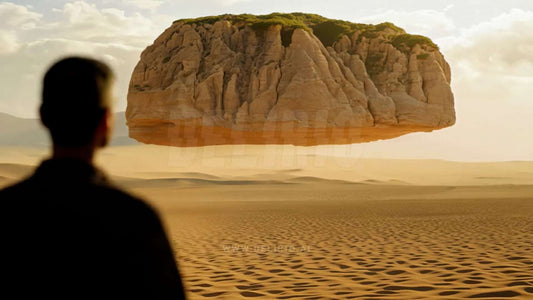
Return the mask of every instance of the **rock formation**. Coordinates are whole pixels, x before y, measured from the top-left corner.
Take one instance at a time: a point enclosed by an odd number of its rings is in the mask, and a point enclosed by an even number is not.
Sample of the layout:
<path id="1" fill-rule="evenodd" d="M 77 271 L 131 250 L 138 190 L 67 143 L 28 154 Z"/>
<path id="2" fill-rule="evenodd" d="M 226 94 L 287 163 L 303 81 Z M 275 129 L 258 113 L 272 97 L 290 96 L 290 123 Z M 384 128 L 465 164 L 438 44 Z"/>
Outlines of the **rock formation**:
<path id="1" fill-rule="evenodd" d="M 126 115 L 130 137 L 145 143 L 178 146 L 196 146 L 226 144 L 283 144 L 306 145 L 354 143 L 393 138 L 410 132 L 429 131 L 453 125 L 455 121 L 454 100 L 450 85 L 450 68 L 437 47 L 428 38 L 409 34 L 390 23 L 375 25 L 356 24 L 303 13 L 276 14 L 265 16 L 229 15 L 177 21 L 144 50 L 131 78 Z"/>

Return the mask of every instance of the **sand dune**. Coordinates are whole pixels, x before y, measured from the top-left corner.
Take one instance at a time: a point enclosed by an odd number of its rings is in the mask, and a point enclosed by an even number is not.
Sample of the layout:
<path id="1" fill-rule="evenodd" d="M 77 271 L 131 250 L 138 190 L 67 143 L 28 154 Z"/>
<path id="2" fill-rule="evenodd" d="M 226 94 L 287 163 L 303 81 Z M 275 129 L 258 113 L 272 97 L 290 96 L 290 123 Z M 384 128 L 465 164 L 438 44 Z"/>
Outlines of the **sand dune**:
<path id="1" fill-rule="evenodd" d="M 193 148 L 172 148 L 157 146 L 144 145 L 108 148 L 100 157 L 100 164 L 110 171 L 128 176 L 139 177 L 138 171 L 151 172 L 184 173 L 191 172 L 206 174 L 222 178 L 283 180 L 295 177 L 317 177 L 325 179 L 358 182 L 369 180 L 391 183 L 395 181 L 417 185 L 468 185 L 533 184 L 533 162 L 455 162 L 436 160 L 416 160 L 380 159 L 346 156 L 331 156 L 311 148 L 287 146 L 233 146 Z"/>
<path id="2" fill-rule="evenodd" d="M 243 299 L 254 297 L 269 299 L 425 299 L 441 297 L 447 299 L 480 298 L 498 298 L 528 299 L 533 297 L 533 186 L 436 187 L 372 185 L 368 184 L 318 183 L 312 182 L 284 185 L 215 186 L 192 189 L 171 187 L 152 190 L 136 189 L 135 192 L 148 196 L 165 216 L 191 299 Z"/>
<path id="3" fill-rule="evenodd" d="M 0 163 L 0 187 L 8 184 L 25 177 L 32 173 L 34 166 L 22 164 L 10 163 Z"/>
<path id="4" fill-rule="evenodd" d="M 132 146 L 116 146 L 105 149 L 98 157 L 98 164 L 109 173 L 118 176 L 147 179 L 162 178 L 193 178 L 211 180 L 285 180 L 296 177 L 315 177 L 323 179 L 373 183 L 427 185 L 494 185 L 511 184 L 526 185 L 533 184 L 533 162 L 526 161 L 496 162 L 456 162 L 437 160 L 382 159 L 359 157 L 355 155 L 335 156 L 327 154 L 336 152 L 313 148 L 286 146 L 233 146 L 190 148 L 173 148 L 150 145 L 136 145 Z M 0 150 L 0 163 L 10 163 L 36 165 L 44 157 L 48 155 L 49 150 L 44 148 L 16 147 L 2 146 Z"/>
<path id="5" fill-rule="evenodd" d="M 161 212 L 172 240 L 190 299 L 429 299 L 433 298 L 452 299 L 533 299 L 533 162 L 466 163 L 429 160 L 389 160 L 329 157 L 318 154 L 301 153 L 295 156 L 272 149 L 269 155 L 252 149 L 204 149 L 195 154 L 154 146 L 111 147 L 99 156 L 99 163 L 116 183 L 145 198 Z M 26 176 L 46 153 L 45 149 L 0 148 L 0 187 Z"/>

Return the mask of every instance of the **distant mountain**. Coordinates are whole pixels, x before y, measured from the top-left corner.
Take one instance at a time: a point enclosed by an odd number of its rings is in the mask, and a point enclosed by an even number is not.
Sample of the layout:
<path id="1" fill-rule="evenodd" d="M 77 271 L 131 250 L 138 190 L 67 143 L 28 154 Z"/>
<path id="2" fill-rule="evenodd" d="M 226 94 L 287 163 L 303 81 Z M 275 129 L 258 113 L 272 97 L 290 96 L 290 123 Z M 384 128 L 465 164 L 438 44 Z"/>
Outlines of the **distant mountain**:
<path id="1" fill-rule="evenodd" d="M 111 141 L 111 146 L 115 146 L 136 145 L 141 143 L 129 137 L 129 131 L 126 122 L 125 112 L 124 111 L 118 112 L 114 114 L 114 120 L 115 120 L 113 132 L 113 137 Z"/>
<path id="2" fill-rule="evenodd" d="M 44 147 L 49 146 L 49 139 L 48 134 L 38 119 L 29 119 L 16 117 L 5 113 L 0 113 L 0 145 L 5 146 L 21 146 Z"/>
<path id="3" fill-rule="evenodd" d="M 50 139 L 48 133 L 38 119 L 19 118 L 5 113 L 0 113 L 0 146 L 18 146 L 41 147 L 48 147 L 50 144 Z M 138 142 L 128 137 L 128 129 L 126 125 L 125 112 L 118 112 L 114 114 L 115 120 L 115 125 L 111 145 L 130 145 L 139 144 Z"/>

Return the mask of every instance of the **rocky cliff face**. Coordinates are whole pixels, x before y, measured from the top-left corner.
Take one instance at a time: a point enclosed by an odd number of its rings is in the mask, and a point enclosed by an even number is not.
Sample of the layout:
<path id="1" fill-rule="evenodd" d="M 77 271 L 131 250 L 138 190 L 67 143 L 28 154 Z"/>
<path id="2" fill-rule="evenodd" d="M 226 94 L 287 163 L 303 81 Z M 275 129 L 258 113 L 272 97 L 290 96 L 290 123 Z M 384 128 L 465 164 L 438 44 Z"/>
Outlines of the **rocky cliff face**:
<path id="1" fill-rule="evenodd" d="M 126 116 L 131 137 L 145 143 L 179 146 L 194 146 L 224 144 L 283 144 L 306 145 L 355 143 L 396 137 L 413 131 L 429 131 L 453 125 L 455 121 L 454 100 L 450 85 L 450 68 L 437 47 L 427 38 L 410 35 L 389 23 L 372 26 L 344 22 L 339 25 L 325 18 L 310 21 L 304 16 L 299 19 L 305 26 L 286 25 L 279 21 L 258 25 L 231 15 L 226 15 L 204 20 L 177 20 L 145 50 L 133 72 L 129 89 Z"/>

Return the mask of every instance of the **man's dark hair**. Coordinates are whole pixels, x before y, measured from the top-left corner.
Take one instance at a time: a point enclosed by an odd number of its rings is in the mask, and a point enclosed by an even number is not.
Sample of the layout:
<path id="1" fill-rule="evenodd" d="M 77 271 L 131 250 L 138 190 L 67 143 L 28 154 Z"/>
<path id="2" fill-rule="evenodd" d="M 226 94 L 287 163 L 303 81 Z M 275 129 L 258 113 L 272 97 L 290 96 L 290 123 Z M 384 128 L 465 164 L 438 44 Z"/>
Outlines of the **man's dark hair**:
<path id="1" fill-rule="evenodd" d="M 41 115 L 43 124 L 49 129 L 54 144 L 68 147 L 83 146 L 89 144 L 100 121 L 110 107 L 110 98 L 107 94 L 111 87 L 110 83 L 113 76 L 111 69 L 103 63 L 92 59 L 77 57 L 68 57 L 57 62 L 47 71 L 43 81 Z"/>

